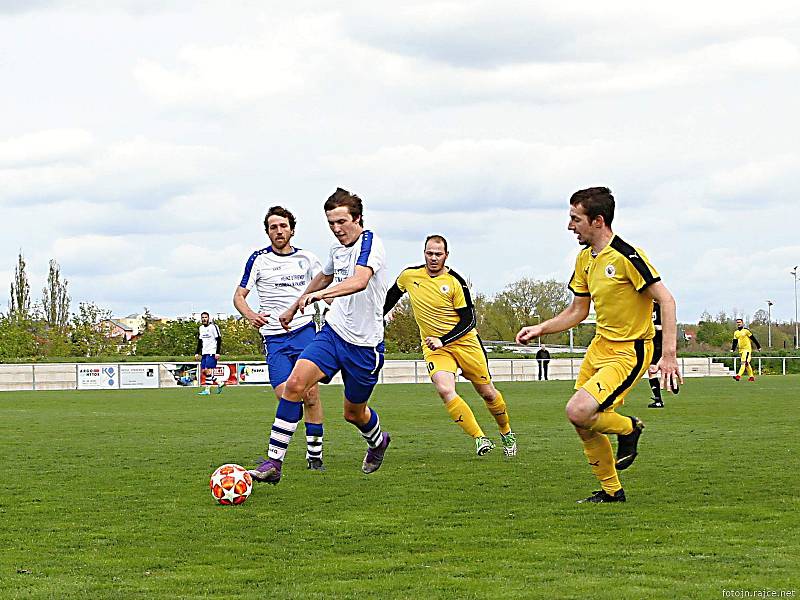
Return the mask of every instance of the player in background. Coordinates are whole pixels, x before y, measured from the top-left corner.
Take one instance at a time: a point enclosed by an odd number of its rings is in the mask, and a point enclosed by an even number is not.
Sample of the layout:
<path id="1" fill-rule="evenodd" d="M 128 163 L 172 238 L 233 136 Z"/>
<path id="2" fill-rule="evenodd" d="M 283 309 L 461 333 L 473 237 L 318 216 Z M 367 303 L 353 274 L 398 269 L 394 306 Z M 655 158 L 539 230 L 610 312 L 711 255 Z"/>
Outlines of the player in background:
<path id="1" fill-rule="evenodd" d="M 278 319 L 303 293 L 313 279 L 322 270 L 319 260 L 313 253 L 293 246 L 291 241 L 295 233 L 296 219 L 291 212 L 280 206 L 269 207 L 264 226 L 271 245 L 253 253 L 247 261 L 242 279 L 234 294 L 233 302 L 236 309 L 262 334 L 271 386 L 279 402 L 283 394 L 286 381 L 300 354 L 315 337 L 316 329 L 312 313 L 307 311 L 296 319 L 290 332 L 285 331 Z M 306 459 L 309 470 L 323 470 L 323 412 L 317 384 L 306 389 L 302 397 L 307 446 Z M 259 300 L 258 312 L 253 311 L 247 303 L 247 296 L 254 287 L 257 291 Z"/>
<path id="2" fill-rule="evenodd" d="M 574 295 L 571 305 L 558 315 L 538 325 L 525 327 L 516 336 L 517 343 L 526 343 L 539 336 L 566 330 L 585 320 L 593 301 L 597 317 L 597 332 L 586 353 L 575 386 L 576 392 L 567 403 L 566 416 L 575 428 L 583 444 L 585 455 L 602 489 L 579 502 L 601 503 L 626 501 L 626 497 L 617 473 L 629 467 L 637 455 L 639 438 L 644 426 L 639 419 L 618 414 L 615 409 L 647 370 L 653 350 L 654 328 L 652 318 L 652 304 L 655 299 L 661 306 L 663 325 L 663 355 L 657 366 L 664 383 L 674 390 L 682 380 L 676 358 L 676 316 L 675 301 L 642 251 L 630 245 L 614 234 L 611 228 L 615 205 L 613 196 L 608 188 L 598 187 L 578 191 L 570 198 L 570 217 L 568 229 L 576 234 L 578 242 L 586 247 L 579 252 L 569 287 Z M 618 441 L 616 462 L 608 434 L 616 434 Z"/>
<path id="3" fill-rule="evenodd" d="M 218 326 L 210 320 L 210 316 L 208 312 L 201 312 L 201 324 L 198 329 L 198 335 L 195 359 L 201 361 L 201 372 L 205 376 L 206 386 L 204 390 L 198 393 L 201 395 L 209 395 L 211 385 L 216 385 L 216 390 L 218 394 L 222 392 L 225 382 L 221 382 L 217 383 L 214 371 L 221 353 L 222 337 Z"/>
<path id="4" fill-rule="evenodd" d="M 341 370 L 344 386 L 344 418 L 359 429 L 368 446 L 361 470 L 368 475 L 379 469 L 391 439 L 388 433 L 382 432 L 378 414 L 367 404 L 384 362 L 383 306 L 387 289 L 384 245 L 379 237 L 363 226 L 363 204 L 359 197 L 338 187 L 324 204 L 327 222 L 337 242 L 331 247 L 328 258 L 321 272 L 313 279 L 303 295 L 279 318 L 286 331 L 294 330 L 294 320 L 298 312 L 302 315 L 310 304 L 317 301 L 332 301 L 325 323 L 314 339 L 302 352 L 291 372 L 278 405 L 268 447 L 268 458 L 250 472 L 255 480 L 275 484 L 281 480 L 284 456 L 302 413 L 301 398 L 308 388 L 321 381 L 327 383 Z"/>
<path id="5" fill-rule="evenodd" d="M 439 235 L 427 236 L 424 247 L 425 264 L 404 269 L 388 292 L 383 311 L 386 316 L 405 293 L 409 294 L 415 319 L 420 330 L 423 354 L 431 380 L 452 419 L 468 435 L 475 440 L 477 454 L 482 457 L 495 446 L 484 433 L 469 406 L 456 391 L 456 375 L 459 368 L 483 399 L 498 425 L 505 456 L 514 457 L 517 451 L 516 437 L 511 429 L 505 402 L 502 395 L 492 384 L 486 354 L 476 330 L 475 310 L 466 281 L 445 264 L 449 255 L 446 239 Z"/>
<path id="6" fill-rule="evenodd" d="M 748 381 L 755 382 L 754 373 L 751 365 L 752 353 L 752 343 L 756 345 L 757 350 L 762 349 L 758 341 L 749 329 L 745 327 L 742 319 L 736 319 L 737 330 L 734 332 L 731 351 L 739 350 L 741 359 L 741 366 L 738 372 L 734 377 L 735 381 L 739 381 L 746 370 L 748 377 Z"/>
<path id="7" fill-rule="evenodd" d="M 653 303 L 652 317 L 655 333 L 653 340 L 653 345 L 654 349 L 648 370 L 648 377 L 652 395 L 652 402 L 648 404 L 648 408 L 664 408 L 664 404 L 662 398 L 660 380 L 658 376 L 657 364 L 662 356 L 662 330 L 660 304 L 655 300 Z"/>

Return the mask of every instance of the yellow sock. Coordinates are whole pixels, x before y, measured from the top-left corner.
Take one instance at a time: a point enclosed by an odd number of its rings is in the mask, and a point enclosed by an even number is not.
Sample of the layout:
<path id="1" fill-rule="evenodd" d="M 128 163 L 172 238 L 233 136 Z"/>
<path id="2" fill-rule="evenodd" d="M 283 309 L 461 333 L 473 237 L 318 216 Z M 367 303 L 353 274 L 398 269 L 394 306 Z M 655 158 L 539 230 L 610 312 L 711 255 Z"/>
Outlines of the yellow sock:
<path id="1" fill-rule="evenodd" d="M 473 438 L 484 437 L 484 433 L 477 422 L 471 409 L 459 395 L 444 405 L 451 417 L 462 429 L 465 433 Z"/>
<path id="2" fill-rule="evenodd" d="M 747 371 L 748 377 L 752 377 L 754 376 L 754 372 L 750 363 L 748 361 L 747 366 Z"/>
<path id="3" fill-rule="evenodd" d="M 486 401 L 486 405 L 492 415 L 496 421 L 501 434 L 505 435 L 511 431 L 507 409 L 502 393 L 498 391 L 495 399 L 491 402 Z"/>
<path id="4" fill-rule="evenodd" d="M 588 460 L 593 473 L 599 481 L 603 490 L 608 494 L 612 495 L 622 488 L 617 473 L 611 443 L 607 436 L 597 432 L 590 440 L 582 440 L 584 448 L 584 453 Z"/>
<path id="5" fill-rule="evenodd" d="M 597 433 L 608 434 L 621 434 L 625 435 L 630 434 L 633 430 L 632 420 L 628 417 L 619 414 L 613 411 L 599 412 L 596 421 L 590 430 Z"/>
<path id="6" fill-rule="evenodd" d="M 739 370 L 738 374 L 740 377 L 744 375 L 746 368 L 749 368 L 749 363 L 743 361 Z"/>

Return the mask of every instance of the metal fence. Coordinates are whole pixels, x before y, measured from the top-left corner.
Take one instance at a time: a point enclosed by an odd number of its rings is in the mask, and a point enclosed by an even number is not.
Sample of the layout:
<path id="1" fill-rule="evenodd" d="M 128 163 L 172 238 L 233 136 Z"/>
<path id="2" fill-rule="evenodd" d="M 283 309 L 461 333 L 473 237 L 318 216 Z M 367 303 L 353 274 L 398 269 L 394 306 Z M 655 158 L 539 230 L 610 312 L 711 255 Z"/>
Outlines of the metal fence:
<path id="1" fill-rule="evenodd" d="M 764 356 L 752 356 L 751 365 L 758 375 L 771 374 L 778 374 L 783 375 L 800 373 L 800 357 L 796 356 L 782 356 L 778 357 Z M 737 372 L 741 366 L 741 360 L 739 355 L 731 356 L 709 357 L 709 368 L 712 362 L 722 363 L 729 367 L 733 371 Z"/>

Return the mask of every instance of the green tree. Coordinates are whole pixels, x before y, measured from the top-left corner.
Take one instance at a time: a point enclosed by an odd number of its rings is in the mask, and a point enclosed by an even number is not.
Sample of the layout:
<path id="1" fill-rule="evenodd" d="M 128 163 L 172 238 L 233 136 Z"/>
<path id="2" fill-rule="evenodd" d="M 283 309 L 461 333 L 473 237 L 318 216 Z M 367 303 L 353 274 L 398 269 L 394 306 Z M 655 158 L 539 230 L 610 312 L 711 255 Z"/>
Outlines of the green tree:
<path id="1" fill-rule="evenodd" d="M 26 270 L 26 263 L 20 250 L 18 257 L 18 262 L 15 268 L 14 278 L 11 284 L 10 295 L 10 307 L 9 316 L 21 320 L 27 320 L 30 315 L 31 304 L 30 293 L 30 287 Z"/>
<path id="2" fill-rule="evenodd" d="M 35 332 L 30 321 L 21 319 L 10 315 L 6 316 L 0 315 L 0 362 L 31 358 L 39 356 L 39 346 Z"/>
<path id="3" fill-rule="evenodd" d="M 419 328 L 414 318 L 409 296 L 404 296 L 395 306 L 391 315 L 391 320 L 387 325 L 385 335 L 385 341 L 387 352 L 421 352 L 421 344 Z"/>
<path id="4" fill-rule="evenodd" d="M 49 356 L 67 356 L 72 354 L 72 346 L 70 342 L 69 328 L 70 312 L 69 314 L 70 297 L 67 291 L 68 282 L 61 279 L 60 267 L 55 260 L 50 259 L 47 284 L 42 290 L 41 313 L 42 336 L 44 341 L 44 355 Z M 40 312 L 34 308 L 34 313 Z"/>
<path id="5" fill-rule="evenodd" d="M 106 332 L 101 329 L 100 322 L 111 318 L 111 312 L 90 302 L 80 302 L 77 314 L 73 314 L 71 321 L 71 338 L 73 355 L 87 357 L 113 355 L 118 352 L 117 342 L 107 336 Z"/>
<path id="6" fill-rule="evenodd" d="M 241 318 L 230 317 L 217 323 L 220 329 L 223 341 L 223 353 L 231 355 L 264 355 L 263 341 L 262 337 L 257 328 L 253 327 L 247 319 Z"/>
<path id="7" fill-rule="evenodd" d="M 479 318 L 480 326 L 479 330 L 483 338 L 488 339 L 509 341 L 514 339 L 517 333 L 522 327 L 549 319 L 566 308 L 570 301 L 570 293 L 565 283 L 553 279 L 542 281 L 526 277 L 509 284 L 491 300 L 482 302 L 482 313 Z"/>
<path id="8" fill-rule="evenodd" d="M 150 323 L 137 342 L 136 347 L 136 354 L 143 356 L 190 356 L 195 354 L 198 331 L 198 324 L 192 321 L 177 320 L 164 323 Z"/>
<path id="9" fill-rule="evenodd" d="M 68 280 L 61 280 L 60 268 L 57 262 L 52 258 L 49 263 L 49 268 L 47 284 L 42 290 L 42 307 L 45 321 L 50 327 L 63 330 L 68 325 L 70 316 L 69 309 L 71 300 L 67 290 L 68 284 Z"/>

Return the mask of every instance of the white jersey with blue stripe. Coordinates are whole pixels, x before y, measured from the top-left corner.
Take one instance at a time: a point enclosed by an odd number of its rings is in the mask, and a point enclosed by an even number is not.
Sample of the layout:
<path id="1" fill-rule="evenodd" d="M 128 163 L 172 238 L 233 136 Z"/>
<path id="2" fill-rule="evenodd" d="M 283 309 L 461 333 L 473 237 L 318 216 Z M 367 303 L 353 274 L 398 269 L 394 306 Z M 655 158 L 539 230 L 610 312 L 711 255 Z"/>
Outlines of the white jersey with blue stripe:
<path id="1" fill-rule="evenodd" d="M 217 354 L 221 337 L 220 331 L 218 327 L 214 322 L 211 322 L 207 325 L 200 325 L 198 329 L 198 338 L 201 343 L 201 355 L 213 355 Z"/>
<path id="2" fill-rule="evenodd" d="M 316 255 L 309 251 L 295 248 L 291 254 L 286 255 L 276 254 L 270 246 L 252 253 L 246 264 L 240 287 L 251 290 L 255 287 L 259 297 L 259 312 L 269 313 L 267 324 L 258 329 L 262 335 L 276 335 L 287 333 L 280 325 L 278 318 L 284 312 L 301 296 L 313 278 L 321 269 L 321 264 Z M 291 323 L 291 330 L 295 330 L 309 323 L 313 318 L 313 310 L 306 309 L 305 313 L 298 312 Z"/>
<path id="3" fill-rule="evenodd" d="M 386 273 L 386 258 L 384 246 L 379 237 L 369 230 L 364 230 L 360 236 L 351 244 L 347 246 L 337 243 L 331 247 L 327 263 L 323 268 L 323 273 L 334 277 L 333 285 L 353 275 L 358 265 L 369 267 L 373 272 L 366 289 L 351 295 L 334 298 L 333 302 L 325 320 L 341 338 L 355 345 L 374 347 L 384 340 L 383 307 L 388 287 L 388 281 Z"/>

